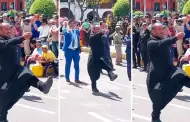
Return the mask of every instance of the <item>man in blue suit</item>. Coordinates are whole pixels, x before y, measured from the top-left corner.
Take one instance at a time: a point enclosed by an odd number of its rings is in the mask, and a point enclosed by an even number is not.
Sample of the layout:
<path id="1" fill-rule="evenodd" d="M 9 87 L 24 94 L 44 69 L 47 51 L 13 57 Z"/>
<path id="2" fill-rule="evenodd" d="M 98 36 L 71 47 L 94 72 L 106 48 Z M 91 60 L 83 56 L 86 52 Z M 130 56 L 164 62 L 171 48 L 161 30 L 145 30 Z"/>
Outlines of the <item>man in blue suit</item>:
<path id="1" fill-rule="evenodd" d="M 70 70 L 72 59 L 74 63 L 75 75 L 75 81 L 76 83 L 80 83 L 79 78 L 79 69 L 80 53 L 80 40 L 79 38 L 80 34 L 79 29 L 78 31 L 75 27 L 75 21 L 73 20 L 68 21 L 69 27 L 68 31 L 65 31 L 64 34 L 65 39 L 63 47 L 63 49 L 65 56 L 66 61 L 65 70 L 65 77 L 67 82 L 71 82 L 69 77 L 70 73 Z"/>

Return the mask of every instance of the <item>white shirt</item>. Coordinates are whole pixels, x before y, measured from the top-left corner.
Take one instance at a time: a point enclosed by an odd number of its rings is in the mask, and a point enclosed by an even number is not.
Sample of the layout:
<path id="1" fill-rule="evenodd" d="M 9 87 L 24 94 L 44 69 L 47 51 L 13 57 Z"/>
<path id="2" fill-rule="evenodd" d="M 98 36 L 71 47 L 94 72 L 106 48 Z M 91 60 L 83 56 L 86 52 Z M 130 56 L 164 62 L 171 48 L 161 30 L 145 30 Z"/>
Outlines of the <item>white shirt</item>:
<path id="1" fill-rule="evenodd" d="M 74 30 L 74 32 L 72 31 L 70 32 L 73 37 L 71 38 L 74 39 L 74 46 L 72 45 L 73 41 L 72 39 L 69 47 L 69 49 L 70 49 L 74 50 L 78 48 L 78 36 L 76 32 L 78 31 Z"/>
<path id="2" fill-rule="evenodd" d="M 185 53 L 185 57 L 186 56 L 190 55 L 190 49 L 189 47 Z"/>
<path id="3" fill-rule="evenodd" d="M 38 30 L 40 33 L 40 34 L 39 38 L 46 37 L 48 37 L 49 32 L 49 28 L 50 29 L 48 25 L 44 25 L 46 26 L 40 26 L 38 29 Z"/>

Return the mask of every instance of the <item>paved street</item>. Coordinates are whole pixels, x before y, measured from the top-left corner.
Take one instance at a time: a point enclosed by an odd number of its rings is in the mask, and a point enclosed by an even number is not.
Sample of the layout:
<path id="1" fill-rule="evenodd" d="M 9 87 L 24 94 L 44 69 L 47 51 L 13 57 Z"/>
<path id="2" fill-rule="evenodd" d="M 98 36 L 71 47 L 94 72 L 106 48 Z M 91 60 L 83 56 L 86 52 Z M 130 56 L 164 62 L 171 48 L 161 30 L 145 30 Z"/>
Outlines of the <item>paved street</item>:
<path id="1" fill-rule="evenodd" d="M 116 47 L 112 45 L 111 47 L 110 45 L 110 52 L 116 52 L 115 48 Z M 125 54 L 126 46 L 127 45 L 122 45 L 122 54 Z"/>
<path id="2" fill-rule="evenodd" d="M 123 63 L 123 67 L 115 66 L 116 70 L 116 73 L 120 75 L 119 76 L 118 79 L 113 82 L 109 81 L 109 78 L 105 75 L 101 75 L 101 77 L 98 82 L 98 87 L 100 91 L 100 93 L 92 94 L 90 83 L 90 79 L 87 73 L 87 62 L 88 54 L 84 53 L 81 53 L 80 68 L 80 80 L 85 83 L 79 85 L 74 83 L 69 85 L 69 84 L 65 82 L 65 78 L 61 76 L 61 99 L 61 113 L 61 122 L 131 122 L 131 83 L 128 81 L 126 67 L 126 63 Z M 62 61 L 60 63 L 60 74 L 64 76 L 64 71 L 65 61 L 63 57 L 63 52 L 61 52 L 61 57 Z M 70 78 L 73 83 L 74 80 L 74 70 L 73 65 L 72 63 L 71 70 L 71 74 Z"/>
<path id="3" fill-rule="evenodd" d="M 147 93 L 146 82 L 146 73 L 139 72 L 139 70 L 132 70 L 133 72 L 133 97 L 132 95 L 133 101 L 133 112 L 132 117 L 133 115 L 133 122 L 150 122 L 152 109 L 152 105 Z M 178 94 L 174 100 L 162 111 L 161 120 L 164 122 L 189 122 L 190 104 L 189 105 L 190 99 L 190 89 L 184 88 L 184 92 Z"/>
<path id="4" fill-rule="evenodd" d="M 9 111 L 8 120 L 10 120 L 10 122 L 58 122 L 58 83 L 58 79 L 54 79 L 54 83 L 52 88 L 49 94 L 47 95 L 45 95 L 39 91 L 39 90 L 32 87 L 30 88 L 31 90 L 30 92 L 26 93 L 20 101 Z M 40 79 L 43 81 L 46 79 Z"/>

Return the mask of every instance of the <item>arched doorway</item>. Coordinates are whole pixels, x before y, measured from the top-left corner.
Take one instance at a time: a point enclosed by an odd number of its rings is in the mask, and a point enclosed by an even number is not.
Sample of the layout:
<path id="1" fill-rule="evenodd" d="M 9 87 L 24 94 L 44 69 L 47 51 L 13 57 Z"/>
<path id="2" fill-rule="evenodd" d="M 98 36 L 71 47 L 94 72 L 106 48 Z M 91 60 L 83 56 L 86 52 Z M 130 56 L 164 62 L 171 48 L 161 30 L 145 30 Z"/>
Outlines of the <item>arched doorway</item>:
<path id="1" fill-rule="evenodd" d="M 109 15 L 113 16 L 113 12 L 111 11 L 105 11 L 102 16 L 102 18 L 105 18 Z"/>
<path id="2" fill-rule="evenodd" d="M 93 12 L 95 15 L 95 17 L 98 17 L 98 14 L 95 12 L 91 11 L 87 14 L 87 18 L 91 21 L 93 20 Z"/>
<path id="3" fill-rule="evenodd" d="M 74 16 L 72 12 L 72 11 L 67 8 L 61 8 L 60 11 L 60 17 L 67 17 L 68 19 L 75 18 L 74 17 Z M 69 17 L 69 11 L 70 13 L 70 18 Z"/>

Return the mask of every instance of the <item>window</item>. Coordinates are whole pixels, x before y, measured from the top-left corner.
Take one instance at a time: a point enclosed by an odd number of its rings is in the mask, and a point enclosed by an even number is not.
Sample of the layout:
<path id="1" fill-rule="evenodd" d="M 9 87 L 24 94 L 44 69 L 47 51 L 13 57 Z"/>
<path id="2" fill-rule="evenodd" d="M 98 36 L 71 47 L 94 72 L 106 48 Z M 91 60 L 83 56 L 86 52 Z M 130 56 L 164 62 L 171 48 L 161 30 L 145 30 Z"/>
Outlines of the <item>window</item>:
<path id="1" fill-rule="evenodd" d="M 10 4 L 10 8 L 13 9 L 14 9 L 14 2 L 13 2 Z"/>
<path id="2" fill-rule="evenodd" d="M 140 9 L 140 2 L 136 2 L 136 9 Z"/>
<path id="3" fill-rule="evenodd" d="M 2 2 L 1 7 L 2 12 L 3 11 L 7 11 L 7 3 L 6 2 Z"/>
<path id="4" fill-rule="evenodd" d="M 22 5 L 23 5 L 21 1 L 20 3 L 20 10 L 23 10 Z"/>
<path id="5" fill-rule="evenodd" d="M 154 6 L 154 10 L 156 11 L 160 11 L 160 3 L 155 3 Z"/>

